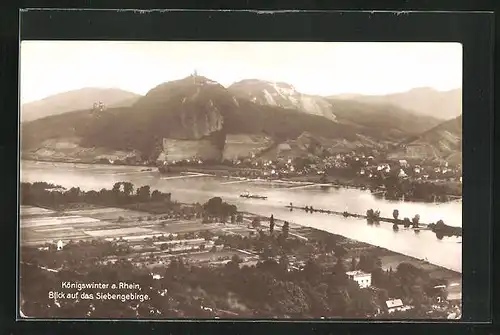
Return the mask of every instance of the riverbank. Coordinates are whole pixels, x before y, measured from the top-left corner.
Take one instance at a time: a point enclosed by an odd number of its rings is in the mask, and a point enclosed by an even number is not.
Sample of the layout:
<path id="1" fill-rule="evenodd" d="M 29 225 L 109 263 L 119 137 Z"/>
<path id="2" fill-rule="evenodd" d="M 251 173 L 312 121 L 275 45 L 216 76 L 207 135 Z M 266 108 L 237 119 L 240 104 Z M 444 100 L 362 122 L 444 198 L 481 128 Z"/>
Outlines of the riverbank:
<path id="1" fill-rule="evenodd" d="M 32 182 L 45 181 L 62 186 L 69 190 L 73 187 L 81 187 L 82 191 L 89 192 L 89 201 L 94 202 L 97 195 L 91 190 L 111 189 L 115 182 L 130 182 L 137 187 L 143 185 L 154 185 L 154 188 L 166 193 L 172 192 L 172 201 L 204 203 L 212 197 L 218 196 L 242 210 L 266 216 L 271 214 L 290 221 L 299 221 L 303 225 L 346 236 L 361 241 L 380 246 L 421 259 L 427 258 L 435 264 L 460 272 L 462 250 L 459 238 L 445 238 L 439 241 L 434 234 L 424 230 L 415 235 L 412 230 L 404 229 L 394 232 L 390 224 L 370 225 L 363 219 L 321 214 L 312 214 L 301 211 L 290 212 L 285 206 L 291 202 L 295 205 L 312 205 L 316 208 L 325 208 L 341 211 L 364 214 L 369 207 L 380 211 L 382 217 L 392 217 L 393 209 L 399 209 L 401 219 L 407 217 L 411 218 L 417 214 L 421 216 L 421 222 L 435 222 L 442 220 L 453 226 L 462 226 L 462 202 L 453 202 L 446 204 L 405 203 L 381 200 L 372 196 L 369 191 L 328 187 L 311 187 L 294 184 L 273 185 L 267 182 L 240 182 L 236 179 L 231 179 L 200 176 L 198 177 L 181 176 L 173 178 L 165 177 L 156 172 L 139 172 L 140 168 L 126 168 L 101 165 L 87 169 L 84 165 L 62 164 L 36 164 L 23 162 L 22 182 Z M 253 194 L 268 196 L 268 201 L 245 199 L 238 196 L 247 191 Z M 102 201 L 107 201 L 105 196 Z"/>
<path id="2" fill-rule="evenodd" d="M 426 183 L 434 188 L 442 189 L 438 194 L 434 194 L 423 192 L 425 196 L 415 197 L 410 194 L 406 194 L 397 189 L 389 190 L 386 186 L 375 185 L 369 180 L 362 176 L 358 176 L 346 177 L 342 175 L 326 175 L 315 173 L 311 173 L 304 175 L 290 175 L 284 174 L 273 176 L 264 175 L 262 169 L 232 166 L 228 165 L 199 165 L 187 166 L 169 165 L 163 172 L 152 164 L 134 164 L 130 163 L 110 164 L 103 162 L 88 161 L 44 159 L 37 159 L 23 158 L 23 160 L 34 162 L 61 163 L 96 165 L 123 167 L 140 167 L 157 171 L 166 176 L 175 176 L 181 173 L 197 173 L 249 181 L 260 181 L 290 183 L 300 183 L 305 185 L 342 188 L 350 188 L 364 190 L 370 190 L 373 195 L 383 199 L 408 202 L 446 203 L 457 199 L 461 199 L 461 185 L 450 181 L 427 181 Z M 423 185 L 422 181 L 410 181 L 416 186 Z M 442 190 L 447 190 L 444 194 Z"/>
<path id="3" fill-rule="evenodd" d="M 269 218 L 249 212 L 241 211 L 242 218 L 240 222 L 226 223 L 214 222 L 202 223 L 201 219 L 181 214 L 180 210 L 173 210 L 160 214 L 153 211 L 149 212 L 133 210 L 127 207 L 117 208 L 80 203 L 56 208 L 46 208 L 42 211 L 34 207 L 29 208 L 23 207 L 21 213 L 22 245 L 42 246 L 46 243 L 60 239 L 66 242 L 72 241 L 91 240 L 95 238 L 103 239 L 120 236 L 129 241 L 141 241 L 146 237 L 152 238 L 164 234 L 199 234 L 204 231 L 212 231 L 216 234 L 226 234 L 246 236 L 256 231 L 256 227 L 251 227 L 252 220 L 259 217 L 259 228 L 269 235 Z M 386 270 L 392 269 L 396 270 L 398 265 L 402 263 L 408 263 L 425 271 L 434 279 L 445 279 L 452 282 L 461 282 L 461 273 L 431 263 L 425 260 L 413 257 L 371 244 L 363 242 L 337 234 L 301 225 L 297 222 L 289 221 L 289 237 L 301 241 L 334 241 L 334 244 L 345 249 L 346 253 L 343 257 L 347 264 L 353 257 L 358 260 L 361 255 L 371 255 L 380 259 L 382 268 Z M 275 221 L 275 233 L 279 234 L 283 228 L 284 220 L 277 217 Z M 299 251 L 293 256 L 306 260 L 308 252 L 302 255 Z M 54 218 L 54 224 L 48 221 L 49 218 Z M 183 207 L 189 204 L 178 203 Z"/>
<path id="4" fill-rule="evenodd" d="M 341 175 L 327 175 L 312 173 L 305 175 L 282 175 L 273 177 L 269 176 L 262 176 L 262 170 L 250 168 L 242 168 L 231 166 L 169 166 L 167 171 L 159 173 L 167 175 L 174 175 L 180 173 L 198 173 L 209 174 L 214 176 L 250 181 L 266 181 L 272 183 L 294 183 L 313 186 L 343 188 L 349 188 L 363 190 L 369 190 L 375 196 L 384 199 L 395 201 L 413 202 L 444 203 L 458 199 L 461 199 L 461 187 L 453 182 L 436 181 L 432 182 L 428 181 L 427 185 L 434 185 L 449 190 L 451 193 L 428 194 L 424 197 L 416 197 L 393 190 L 389 191 L 387 187 L 383 186 L 374 186 L 371 181 L 366 179 L 366 177 L 358 176 L 349 178 Z M 416 187 L 425 183 L 418 181 L 411 181 Z"/>
<path id="5" fill-rule="evenodd" d="M 394 271 L 400 263 L 408 263 L 425 271 L 429 274 L 431 278 L 440 279 L 444 279 L 455 282 L 461 282 L 461 273 L 432 263 L 424 259 L 420 259 L 400 253 L 378 246 L 353 239 L 344 236 L 310 227 L 304 226 L 294 222 L 289 222 L 290 233 L 294 236 L 303 239 L 323 240 L 330 236 L 342 246 L 348 246 L 348 253 L 343 257 L 347 259 L 355 257 L 359 260 L 360 255 L 367 253 L 380 258 L 383 270 L 389 270 L 391 267 Z M 246 212 L 244 214 L 251 217 L 258 217 L 261 221 L 264 227 L 269 225 L 269 218 Z M 275 227 L 281 228 L 285 220 L 275 218 Z"/>

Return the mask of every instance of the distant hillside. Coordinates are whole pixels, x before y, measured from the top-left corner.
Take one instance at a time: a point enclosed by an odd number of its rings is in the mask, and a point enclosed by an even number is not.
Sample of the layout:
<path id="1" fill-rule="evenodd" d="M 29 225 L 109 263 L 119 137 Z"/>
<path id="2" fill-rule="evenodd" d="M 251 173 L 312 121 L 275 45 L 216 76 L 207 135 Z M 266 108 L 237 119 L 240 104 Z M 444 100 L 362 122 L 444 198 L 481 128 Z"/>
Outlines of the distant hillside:
<path id="1" fill-rule="evenodd" d="M 446 160 L 455 163 L 461 163 L 462 159 L 462 114 L 458 117 L 444 122 L 430 130 L 418 136 L 411 137 L 401 143 L 404 149 L 399 149 L 390 155 L 391 158 L 398 158 L 403 157 L 411 159 Z"/>
<path id="2" fill-rule="evenodd" d="M 227 89 L 218 83 L 201 76 L 190 76 L 183 79 L 164 83 L 152 89 L 144 96 L 125 107 L 109 108 L 103 111 L 91 111 L 88 106 L 80 110 L 23 123 L 21 128 L 23 155 L 35 159 L 57 159 L 88 160 L 97 158 L 118 159 L 135 156 L 144 159 L 175 160 L 194 157 L 205 159 L 235 158 L 254 154 L 271 153 L 282 144 L 281 148 L 287 144 L 299 155 L 323 153 L 325 149 L 334 152 L 348 151 L 361 147 L 385 148 L 388 143 L 396 143 L 429 129 L 438 123 L 434 118 L 425 118 L 415 121 L 415 115 L 405 110 L 391 106 L 375 106 L 354 102 L 323 99 L 337 113 L 331 118 L 302 111 L 291 105 L 287 108 L 270 104 L 258 103 L 234 93 L 234 87 Z"/>
<path id="3" fill-rule="evenodd" d="M 273 82 L 254 79 L 246 79 L 231 85 L 228 90 L 236 96 L 247 99 L 257 104 L 282 107 L 297 110 L 314 115 L 322 116 L 335 121 L 335 115 L 332 109 L 331 103 L 323 97 L 303 94 L 297 91 L 292 85 L 281 82 Z"/>
<path id="4" fill-rule="evenodd" d="M 383 137 L 395 139 L 407 137 L 411 134 L 419 134 L 436 126 L 443 121 L 431 116 L 419 116 L 414 112 L 391 104 L 358 102 L 353 100 L 333 99 L 329 98 L 329 101 L 332 105 L 338 123 L 347 124 L 353 124 L 363 127 L 366 134 L 376 137 Z"/>
<path id="5" fill-rule="evenodd" d="M 380 136 L 395 138 L 401 138 L 413 134 L 417 134 L 430 129 L 443 121 L 431 116 L 420 116 L 415 112 L 395 105 L 380 103 L 365 103 L 347 99 L 354 95 L 344 95 L 338 99 L 303 94 L 299 92 L 290 84 L 279 82 L 273 82 L 251 79 L 238 82 L 230 86 L 228 90 L 235 95 L 264 106 L 277 106 L 313 115 L 322 116 L 342 124 L 360 126 L 364 128 L 364 132 L 369 133 L 375 137 Z"/>
<path id="6" fill-rule="evenodd" d="M 462 114 L 462 89 L 457 89 L 446 91 L 440 91 L 430 88 L 416 88 L 406 92 L 375 96 L 363 95 L 340 95 L 330 97 L 336 99 L 347 99 L 367 103 L 374 103 L 391 104 L 412 111 L 421 116 L 430 116 L 444 120 L 450 120 Z"/>
<path id="7" fill-rule="evenodd" d="M 50 116 L 62 114 L 68 112 L 92 108 L 93 104 L 100 101 L 104 103 L 107 107 L 118 107 L 131 106 L 141 96 L 137 94 L 119 89 L 111 88 L 83 88 L 81 89 L 62 93 L 50 96 L 41 100 L 28 103 L 22 105 L 20 118 L 22 122 L 32 121 L 38 119 Z"/>
<path id="8" fill-rule="evenodd" d="M 306 131 L 328 138 L 339 138 L 349 141 L 358 141 L 358 130 L 362 131 L 361 127 L 340 125 L 321 116 L 299 113 L 295 110 L 256 104 L 246 99 L 237 98 L 221 85 L 204 77 L 187 77 L 187 78 L 162 84 L 152 89 L 131 107 L 111 108 L 97 113 L 87 110 L 78 111 L 49 117 L 23 124 L 22 130 L 22 146 L 25 151 L 51 153 L 60 150 L 54 147 L 58 138 L 67 148 L 70 142 L 75 147 L 73 151 L 88 152 L 81 148 L 108 148 L 116 151 L 133 152 L 140 152 L 143 156 L 156 157 L 163 151 L 172 151 L 174 147 L 183 147 L 191 153 L 211 152 L 210 158 L 218 158 L 222 157 L 228 135 L 253 135 L 240 137 L 239 143 L 233 136 L 228 144 L 242 147 L 241 138 L 252 139 L 251 147 L 262 149 L 263 144 L 269 145 L 269 140 L 278 141 L 296 138 Z M 198 145 L 192 141 L 200 141 Z M 44 146 L 50 143 L 50 148 Z"/>

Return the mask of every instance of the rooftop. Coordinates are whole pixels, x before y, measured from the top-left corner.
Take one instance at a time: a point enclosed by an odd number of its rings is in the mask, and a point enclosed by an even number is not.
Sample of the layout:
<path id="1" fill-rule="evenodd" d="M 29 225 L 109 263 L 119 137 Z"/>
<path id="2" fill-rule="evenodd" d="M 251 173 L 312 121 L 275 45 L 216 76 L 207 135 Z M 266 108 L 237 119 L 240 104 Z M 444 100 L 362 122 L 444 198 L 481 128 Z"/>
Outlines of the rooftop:
<path id="1" fill-rule="evenodd" d="M 346 272 L 346 275 L 349 276 L 354 276 L 352 277 L 359 276 L 363 276 L 370 275 L 370 273 L 367 273 L 360 270 L 355 270 L 357 271 L 352 271 Z"/>
<path id="2" fill-rule="evenodd" d="M 402 307 L 403 305 L 403 303 L 401 299 L 393 299 L 391 300 L 387 300 L 386 302 L 387 308 L 391 308 Z"/>

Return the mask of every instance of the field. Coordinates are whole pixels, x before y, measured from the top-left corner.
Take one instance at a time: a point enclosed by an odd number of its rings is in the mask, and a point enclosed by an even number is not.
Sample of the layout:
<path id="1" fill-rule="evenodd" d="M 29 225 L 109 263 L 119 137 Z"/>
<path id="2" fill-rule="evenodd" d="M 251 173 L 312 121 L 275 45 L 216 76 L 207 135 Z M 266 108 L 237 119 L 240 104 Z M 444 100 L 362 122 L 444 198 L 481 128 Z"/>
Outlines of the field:
<path id="1" fill-rule="evenodd" d="M 163 220 L 149 213 L 117 208 L 97 208 L 67 211 L 62 213 L 58 213 L 40 208 L 22 205 L 20 221 L 20 239 L 21 245 L 39 246 L 61 240 L 66 243 L 71 240 L 89 240 L 97 238 L 105 239 L 122 238 L 128 240 L 139 240 L 149 237 L 164 235 L 216 229 L 220 228 L 221 224 L 202 224 L 200 220 L 196 221 L 178 220 Z M 139 222 L 139 218 L 151 217 L 151 220 Z"/>
<path id="2" fill-rule="evenodd" d="M 26 206 L 21 206 L 20 209 L 20 215 L 26 217 L 30 216 L 45 215 L 54 213 L 54 211 L 38 207 Z"/>

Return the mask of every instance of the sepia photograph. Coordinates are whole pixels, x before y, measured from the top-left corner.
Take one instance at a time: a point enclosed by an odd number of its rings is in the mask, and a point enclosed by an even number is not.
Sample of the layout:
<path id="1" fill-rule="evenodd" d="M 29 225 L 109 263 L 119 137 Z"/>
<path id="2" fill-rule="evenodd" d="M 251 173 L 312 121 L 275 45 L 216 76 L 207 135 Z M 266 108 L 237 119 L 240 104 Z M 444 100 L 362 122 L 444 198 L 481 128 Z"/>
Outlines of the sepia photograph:
<path id="1" fill-rule="evenodd" d="M 20 42 L 19 135 L 19 292 L 18 311 L 20 318 L 45 319 L 218 319 L 365 320 L 462 319 L 462 45 L 458 43 L 388 42 L 257 42 L 31 40 Z"/>

